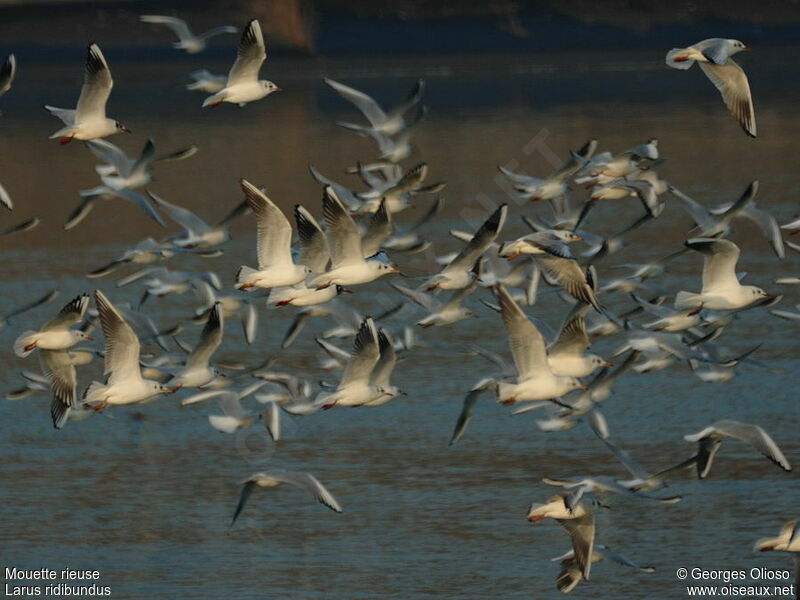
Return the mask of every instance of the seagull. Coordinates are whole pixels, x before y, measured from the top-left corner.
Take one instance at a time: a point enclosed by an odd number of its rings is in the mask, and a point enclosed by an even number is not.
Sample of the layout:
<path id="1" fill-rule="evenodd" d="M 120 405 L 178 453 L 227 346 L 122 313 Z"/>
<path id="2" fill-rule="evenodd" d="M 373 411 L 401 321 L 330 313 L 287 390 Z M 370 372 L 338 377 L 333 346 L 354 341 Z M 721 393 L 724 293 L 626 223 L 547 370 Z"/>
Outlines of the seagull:
<path id="1" fill-rule="evenodd" d="M 630 488 L 622 482 L 608 476 L 597 476 L 563 480 L 557 480 L 550 478 L 542 478 L 543 482 L 549 485 L 562 487 L 570 492 L 563 499 L 568 508 L 574 509 L 586 494 L 596 494 L 617 493 L 629 496 L 652 500 L 669 504 L 675 503 L 681 500 L 681 496 L 663 497 L 652 496 Z"/>
<path id="2" fill-rule="evenodd" d="M 419 290 L 414 290 L 398 284 L 390 283 L 393 288 L 414 302 L 427 310 L 429 314 L 416 323 L 423 328 L 434 326 L 445 326 L 469 318 L 473 318 L 479 316 L 472 311 L 462 306 L 462 302 L 475 291 L 478 285 L 477 277 L 466 287 L 459 290 L 454 290 L 449 298 L 444 303 L 432 295 Z"/>
<path id="3" fill-rule="evenodd" d="M 231 526 L 235 522 L 256 486 L 266 488 L 272 488 L 284 483 L 303 489 L 312 495 L 317 501 L 338 513 L 342 513 L 342 508 L 333 496 L 313 475 L 303 472 L 277 471 L 254 473 L 244 481 L 239 501 L 232 519 Z"/>
<path id="4" fill-rule="evenodd" d="M 581 169 L 576 174 L 575 183 L 586 185 L 604 184 L 614 179 L 624 178 L 641 169 L 641 164 L 637 156 L 630 152 L 624 152 L 615 156 L 609 152 L 604 152 L 585 158 L 578 153 L 571 153 L 573 159 L 581 165 Z"/>
<path id="5" fill-rule="evenodd" d="M 98 411 L 103 410 L 108 404 L 117 405 L 148 401 L 162 394 L 173 393 L 176 389 L 167 387 L 156 381 L 144 379 L 140 367 L 140 342 L 133 330 L 117 309 L 100 290 L 94 290 L 95 300 L 99 314 L 105 341 L 105 363 L 104 374 L 109 376 L 105 384 L 94 380 L 85 391 L 83 397 L 84 403 Z"/>
<path id="6" fill-rule="evenodd" d="M 662 258 L 646 263 L 626 263 L 610 267 L 616 269 L 621 268 L 632 269 L 634 272 L 627 277 L 642 282 L 647 280 L 664 274 L 667 270 L 667 264 L 671 261 L 681 256 L 690 250 L 684 247 L 679 250 L 672 253 Z"/>
<path id="7" fill-rule="evenodd" d="M 246 205 L 242 204 L 236 206 L 228 215 L 215 225 L 211 226 L 196 214 L 184 207 L 168 202 L 149 190 L 148 194 L 155 204 L 183 229 L 179 234 L 170 236 L 169 241 L 180 249 L 206 249 L 215 247 L 231 239 L 231 234 L 227 227 L 228 223 L 250 208 Z"/>
<path id="8" fill-rule="evenodd" d="M 257 248 L 258 270 L 242 265 L 236 274 L 237 288 L 247 290 L 254 287 L 271 288 L 293 285 L 303 281 L 310 271 L 307 266 L 293 264 L 291 249 L 292 228 L 282 211 L 262 192 L 247 180 L 241 179 L 240 183 L 250 207 L 256 217 L 257 225 Z"/>
<path id="9" fill-rule="evenodd" d="M 88 49 L 84 81 L 76 109 L 66 109 L 44 106 L 50 113 L 62 120 L 66 126 L 51 135 L 50 139 L 59 138 L 61 146 L 75 139 L 88 140 L 105 137 L 120 132 L 131 133 L 128 129 L 118 121 L 106 117 L 105 107 L 113 86 L 113 82 L 108 64 L 98 45 L 93 43 Z"/>
<path id="10" fill-rule="evenodd" d="M 714 458 L 724 439 L 731 438 L 746 442 L 785 471 L 792 471 L 791 465 L 772 438 L 760 426 L 729 420 L 721 420 L 695 434 L 683 436 L 686 441 L 698 443 L 698 454 L 692 459 L 696 464 L 698 477 L 703 480 L 708 474 L 712 466 Z"/>
<path id="11" fill-rule="evenodd" d="M 13 83 L 16 73 L 17 68 L 15 55 L 12 53 L 7 56 L 0 68 L 0 97 L 9 91 Z"/>
<path id="12" fill-rule="evenodd" d="M 497 397 L 498 401 L 504 404 L 512 404 L 518 402 L 553 400 L 573 390 L 585 387 L 575 377 L 559 376 L 554 374 L 548 363 L 544 339 L 540 331 L 513 300 L 504 287 L 498 286 L 496 291 L 501 310 L 502 319 L 506 329 L 510 347 L 517 373 L 517 383 L 502 381 L 498 382 Z"/>
<path id="13" fill-rule="evenodd" d="M 215 94 L 224 88 L 228 77 L 224 75 L 215 75 L 204 69 L 192 72 L 188 75 L 195 81 L 186 85 L 186 89 L 190 91 L 196 91 L 211 94 Z"/>
<path id="14" fill-rule="evenodd" d="M 380 395 L 380 391 L 371 381 L 371 376 L 380 358 L 380 347 L 378 331 L 373 318 L 367 317 L 362 323 L 356 336 L 350 359 L 340 381 L 339 385 L 331 392 L 322 392 L 314 402 L 325 409 L 329 409 L 338 404 L 345 406 L 361 406 L 374 400 Z"/>
<path id="15" fill-rule="evenodd" d="M 648 331 L 637 329 L 629 329 L 627 333 L 627 339 L 615 352 L 614 357 L 630 350 L 634 350 L 643 354 L 648 361 L 636 366 L 635 370 L 640 373 L 653 371 L 665 368 L 671 364 L 674 358 L 682 360 L 694 359 L 705 362 L 707 358 L 687 345 L 679 334 L 660 331 Z"/>
<path id="16" fill-rule="evenodd" d="M 193 156 L 197 151 L 197 146 L 192 146 L 156 157 L 153 139 L 148 140 L 137 158 L 130 158 L 119 148 L 105 139 L 87 140 L 86 145 L 92 153 L 105 163 L 94 167 L 101 178 L 102 185 L 80 192 L 81 201 L 71 214 L 64 228 L 71 229 L 83 220 L 91 211 L 97 201 L 103 199 L 123 198 L 137 204 L 143 211 L 160 225 L 165 226 L 163 219 L 144 196 L 134 190 L 150 183 L 153 179 L 150 166 L 157 162 L 182 160 Z"/>
<path id="17" fill-rule="evenodd" d="M 538 523 L 549 517 L 558 521 L 567 531 L 571 537 L 575 561 L 580 573 L 584 580 L 588 581 L 590 573 L 594 548 L 595 530 L 594 515 L 580 502 L 572 510 L 567 506 L 565 494 L 558 494 L 549 498 L 546 504 L 531 504 L 526 518 L 533 523 Z"/>
<path id="18" fill-rule="evenodd" d="M 36 349 L 56 351 L 69 349 L 81 341 L 92 341 L 92 338 L 80 329 L 71 329 L 71 327 L 81 322 L 85 316 L 89 301 L 89 296 L 84 294 L 76 297 L 61 309 L 58 315 L 43 325 L 40 331 L 26 331 L 18 337 L 14 344 L 14 353 L 20 357 L 26 357 Z"/>
<path id="19" fill-rule="evenodd" d="M 190 54 L 195 54 L 203 51 L 206 47 L 208 39 L 223 34 L 234 34 L 238 31 L 236 27 L 230 26 L 222 26 L 214 28 L 196 36 L 191 31 L 185 21 L 174 17 L 158 15 L 140 15 L 140 21 L 145 23 L 165 25 L 175 33 L 179 40 L 173 44 L 173 48 L 184 50 Z"/>
<path id="20" fill-rule="evenodd" d="M 209 365 L 211 357 L 219 346 L 222 340 L 224 319 L 222 315 L 220 304 L 216 303 L 212 308 L 198 342 L 186 360 L 184 367 L 167 382 L 167 387 L 187 388 L 200 387 L 210 383 L 217 375 L 216 370 Z"/>
<path id="21" fill-rule="evenodd" d="M 783 525 L 778 536 L 773 538 L 762 538 L 756 542 L 754 549 L 762 552 L 767 551 L 800 552 L 800 526 L 798 526 L 798 520 L 792 520 Z"/>
<path id="22" fill-rule="evenodd" d="M 424 81 L 420 79 L 405 101 L 387 114 L 373 98 L 362 92 L 331 79 L 325 78 L 324 82 L 340 95 L 358 108 L 370 123 L 369 127 L 339 122 L 340 125 L 358 132 L 376 132 L 388 136 L 392 136 L 413 125 L 404 118 L 405 113 L 419 104 L 424 88 Z"/>
<path id="23" fill-rule="evenodd" d="M 682 70 L 690 68 L 696 60 L 705 74 L 720 92 L 729 111 L 748 135 L 755 138 L 757 132 L 753 104 L 748 80 L 743 70 L 731 57 L 741 51 L 750 50 L 743 42 L 733 39 L 711 38 L 699 42 L 686 48 L 674 48 L 667 53 L 666 62 L 668 66 Z"/>
<path id="24" fill-rule="evenodd" d="M 576 224 L 576 228 L 583 222 L 589 210 L 595 201 L 621 199 L 634 195 L 638 198 L 644 207 L 647 215 L 654 218 L 660 215 L 664 207 L 664 203 L 659 201 L 657 197 L 656 187 L 652 182 L 645 179 L 638 178 L 638 173 L 635 173 L 623 178 L 614 179 L 604 184 L 593 187 L 589 200 L 584 206 Z"/>
<path id="25" fill-rule="evenodd" d="M 575 174 L 584 164 L 577 159 L 590 159 L 597 147 L 597 140 L 590 140 L 577 152 L 571 154 L 569 159 L 561 165 L 559 169 L 544 179 L 529 176 L 513 172 L 505 167 L 499 165 L 498 170 L 510 181 L 515 191 L 524 199 L 533 201 L 546 200 L 554 201 L 564 196 L 567 191 L 567 180 Z"/>
<path id="26" fill-rule="evenodd" d="M 157 162 L 182 160 L 193 156 L 198 150 L 197 146 L 192 146 L 178 150 L 162 156 L 156 156 L 155 149 L 155 144 L 152 139 L 148 139 L 138 157 L 134 158 L 128 157 L 126 153 L 117 146 L 106 140 L 98 139 L 84 142 L 94 155 L 105 163 L 95 168 L 105 186 L 114 190 L 125 189 L 136 189 L 151 183 L 153 179 L 150 169 L 151 165 Z"/>
<path id="27" fill-rule="evenodd" d="M 427 176 L 428 170 L 428 164 L 423 162 L 413 167 L 396 180 L 385 182 L 370 191 L 355 194 L 356 198 L 364 201 L 358 212 L 376 213 L 385 204 L 385 210 L 391 215 L 399 212 L 409 207 L 412 197 L 421 194 L 433 194 L 441 191 L 445 186 L 443 182 L 422 186 Z"/>
<path id="28" fill-rule="evenodd" d="M 153 267 L 140 270 L 117 281 L 117 287 L 122 287 L 146 277 L 144 280 L 145 290 L 140 300 L 139 307 L 143 305 L 150 296 L 162 297 L 172 294 L 184 294 L 190 291 L 193 281 L 202 280 L 212 285 L 215 289 L 219 289 L 221 284 L 218 277 L 214 272 L 194 273 L 172 270 L 162 267 Z"/>
<path id="29" fill-rule="evenodd" d="M 740 253 L 738 246 L 729 240 L 699 237 L 690 239 L 684 243 L 689 248 L 705 255 L 702 279 L 702 290 L 699 294 L 683 291 L 678 292 L 675 302 L 675 309 L 695 308 L 700 305 L 709 310 L 729 310 L 741 308 L 761 300 L 775 298 L 757 286 L 741 285 L 736 273 L 736 266 Z"/>
<path id="30" fill-rule="evenodd" d="M 265 45 L 260 25 L 256 19 L 252 19 L 248 24 L 242 35 L 238 50 L 237 58 L 229 72 L 225 86 L 220 91 L 209 97 L 203 102 L 203 107 L 216 107 L 224 102 L 235 103 L 241 106 L 260 99 L 276 91 L 282 90 L 272 82 L 267 80 L 258 80 L 258 75 L 260 68 L 266 57 Z"/>
<path id="31" fill-rule="evenodd" d="M 704 382 L 711 383 L 723 383 L 729 381 L 735 376 L 737 371 L 735 367 L 745 360 L 752 354 L 760 348 L 761 344 L 755 346 L 734 357 L 728 359 L 722 358 L 714 345 L 710 342 L 705 342 L 700 351 L 706 357 L 706 361 L 701 369 L 699 360 L 693 359 L 689 359 L 689 365 L 694 375 Z"/>
<path id="32" fill-rule="evenodd" d="M 558 590 L 565 594 L 571 592 L 579 583 L 582 577 L 582 574 L 576 563 L 574 550 L 569 550 L 571 551 L 550 560 L 561 563 L 561 571 L 556 581 L 556 585 Z M 591 556 L 591 563 L 596 563 L 606 559 L 617 564 L 637 570 L 644 573 L 654 573 L 656 568 L 648 566 L 642 567 L 635 563 L 624 555 L 619 553 L 604 545 L 599 544 L 594 546 L 593 552 Z"/>
<path id="33" fill-rule="evenodd" d="M 167 259 L 174 255 L 174 251 L 167 247 L 162 246 L 152 238 L 145 238 L 145 239 L 128 248 L 114 260 L 86 274 L 87 278 L 96 278 L 103 277 L 113 272 L 122 265 L 130 263 L 144 265 Z"/>
<path id="34" fill-rule="evenodd" d="M 619 480 L 620 485 L 637 492 L 648 492 L 657 491 L 667 487 L 666 477 L 694 465 L 694 458 L 655 473 L 648 471 L 626 451 L 617 445 L 609 439 L 595 432 L 598 437 L 629 472 L 633 478 L 628 480 Z"/>
<path id="35" fill-rule="evenodd" d="M 797 520 L 792 520 L 783 525 L 778 536 L 774 538 L 764 538 L 757 540 L 753 550 L 762 552 L 769 551 L 776 551 L 793 553 L 795 565 L 795 591 L 800 590 L 800 527 Z"/>
<path id="36" fill-rule="evenodd" d="M 384 253 L 380 252 L 372 257 L 364 258 L 361 236 L 358 227 L 332 187 L 325 186 L 323 198 L 323 212 L 327 227 L 327 237 L 331 260 L 331 270 L 314 277 L 307 286 L 321 289 L 334 285 L 346 286 L 368 283 L 386 274 L 399 273 L 397 266 L 390 262 Z"/>
<path id="37" fill-rule="evenodd" d="M 700 324 L 701 320 L 700 313 L 705 306 L 700 302 L 697 306 L 687 308 L 680 310 L 675 310 L 668 307 L 649 302 L 633 293 L 630 295 L 644 311 L 657 317 L 656 320 L 643 324 L 643 328 L 655 331 L 664 331 L 672 333 L 676 333 L 690 329 Z"/>
<path id="38" fill-rule="evenodd" d="M 481 226 L 472 238 L 456 256 L 437 274 L 428 279 L 424 286 L 429 292 L 436 289 L 445 290 L 454 290 L 466 288 L 475 278 L 474 265 L 493 243 L 504 225 L 508 208 L 508 204 L 501 204 Z"/>
<path id="39" fill-rule="evenodd" d="M 732 220 L 739 217 L 745 218 L 755 223 L 770 244 L 774 252 L 779 259 L 783 259 L 785 255 L 784 245 L 776 219 L 768 211 L 758 208 L 754 199 L 759 189 L 759 181 L 752 181 L 736 202 L 727 203 L 708 210 L 697 202 L 673 186 L 669 187 L 670 192 L 676 197 L 695 222 L 698 232 L 697 237 L 724 237 L 730 232 Z"/>
<path id="40" fill-rule="evenodd" d="M 788 522 L 781 528 L 779 536 L 775 538 L 763 538 L 757 541 L 753 549 L 761 552 L 770 551 L 777 551 L 793 553 L 795 565 L 795 597 L 800 593 L 800 527 L 797 520 L 793 520 Z"/>

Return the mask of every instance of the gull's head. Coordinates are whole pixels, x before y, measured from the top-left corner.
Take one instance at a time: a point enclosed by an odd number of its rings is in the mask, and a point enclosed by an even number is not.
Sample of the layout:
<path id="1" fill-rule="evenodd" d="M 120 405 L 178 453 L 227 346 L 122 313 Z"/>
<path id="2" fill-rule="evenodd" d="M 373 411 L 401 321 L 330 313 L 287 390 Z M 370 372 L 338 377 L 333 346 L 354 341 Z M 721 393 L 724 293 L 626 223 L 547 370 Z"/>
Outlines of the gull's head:
<path id="1" fill-rule="evenodd" d="M 391 273 L 401 273 L 398 267 L 395 263 L 391 262 L 387 254 L 380 250 L 379 252 L 371 256 L 367 259 L 368 263 L 372 265 L 372 268 L 377 270 L 380 274 Z"/>
<path id="2" fill-rule="evenodd" d="M 383 273 L 395 273 L 399 272 L 394 264 L 388 263 L 376 262 L 378 263 L 373 263 L 375 268 L 378 272 Z"/>
<path id="3" fill-rule="evenodd" d="M 82 331 L 77 331 L 76 334 L 78 340 L 83 341 L 92 341 L 95 339 L 86 333 Z"/>
<path id="4" fill-rule="evenodd" d="M 265 90 L 266 94 L 270 94 L 277 91 L 283 91 L 283 89 L 278 86 L 274 83 L 268 80 L 263 80 L 259 82 Z"/>
<path id="5" fill-rule="evenodd" d="M 117 132 L 131 133 L 131 131 L 124 125 L 118 121 L 114 122 Z"/>
<path id="6" fill-rule="evenodd" d="M 750 286 L 750 292 L 753 296 L 754 300 L 767 299 L 771 299 L 775 297 L 775 295 L 766 292 L 762 289 L 758 287 L 754 286 Z"/>
<path id="7" fill-rule="evenodd" d="M 566 230 L 554 229 L 549 231 L 553 236 L 563 242 L 568 243 L 583 241 L 583 238 L 572 231 Z"/>
<path id="8" fill-rule="evenodd" d="M 613 366 L 614 364 L 597 355 L 589 355 L 588 359 L 590 363 L 594 368 L 607 367 Z"/>
<path id="9" fill-rule="evenodd" d="M 406 393 L 395 386 L 390 386 L 388 387 L 381 387 L 380 392 L 383 396 L 391 398 L 399 396 L 406 396 Z"/>
<path id="10" fill-rule="evenodd" d="M 731 55 L 741 51 L 748 51 L 752 49 L 747 46 L 742 42 L 731 38 L 728 42 L 731 48 Z"/>

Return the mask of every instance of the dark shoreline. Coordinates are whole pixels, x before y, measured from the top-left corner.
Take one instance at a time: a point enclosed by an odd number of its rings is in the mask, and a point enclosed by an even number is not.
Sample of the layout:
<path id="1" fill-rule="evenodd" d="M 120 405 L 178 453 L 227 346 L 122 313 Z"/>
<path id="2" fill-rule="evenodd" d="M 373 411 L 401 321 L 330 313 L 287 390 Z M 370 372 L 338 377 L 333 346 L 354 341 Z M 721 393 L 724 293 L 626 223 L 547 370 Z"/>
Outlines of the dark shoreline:
<path id="1" fill-rule="evenodd" d="M 185 17 L 198 31 L 225 22 L 240 25 L 253 15 L 259 18 L 268 36 L 269 53 L 277 55 L 313 54 L 328 57 L 366 55 L 412 55 L 442 53 L 512 52 L 670 47 L 710 37 L 729 37 L 746 40 L 753 48 L 800 43 L 800 9 L 787 2 L 736 2 L 668 3 L 650 1 L 602 3 L 573 0 L 565 2 L 459 2 L 455 7 L 443 2 L 409 1 L 388 6 L 349 0 L 286 0 L 282 2 L 239 1 L 226 3 L 204 1 L 164 3 L 147 0 L 60 1 L 38 0 L 13 1 L 0 0 L 0 51 L 27 44 L 35 27 L 37 40 L 47 39 L 52 46 L 65 47 L 86 45 L 88 39 L 101 39 L 110 47 L 118 40 L 128 45 L 170 50 L 170 32 L 139 23 L 138 14 L 162 13 Z M 212 58 L 230 53 L 229 45 L 218 39 L 203 55 Z"/>

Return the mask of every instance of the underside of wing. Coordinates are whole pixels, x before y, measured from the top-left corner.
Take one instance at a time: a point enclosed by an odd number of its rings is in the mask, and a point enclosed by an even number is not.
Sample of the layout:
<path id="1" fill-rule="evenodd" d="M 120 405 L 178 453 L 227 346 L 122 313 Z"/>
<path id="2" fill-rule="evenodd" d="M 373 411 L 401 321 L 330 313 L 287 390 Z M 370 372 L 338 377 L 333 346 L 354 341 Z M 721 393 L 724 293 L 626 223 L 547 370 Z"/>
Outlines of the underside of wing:
<path id="1" fill-rule="evenodd" d="M 748 80 L 744 72 L 738 64 L 729 58 L 725 64 L 717 64 L 700 62 L 699 64 L 703 71 L 720 92 L 728 109 L 746 133 L 752 137 L 756 137 L 757 133 L 753 104 Z"/>

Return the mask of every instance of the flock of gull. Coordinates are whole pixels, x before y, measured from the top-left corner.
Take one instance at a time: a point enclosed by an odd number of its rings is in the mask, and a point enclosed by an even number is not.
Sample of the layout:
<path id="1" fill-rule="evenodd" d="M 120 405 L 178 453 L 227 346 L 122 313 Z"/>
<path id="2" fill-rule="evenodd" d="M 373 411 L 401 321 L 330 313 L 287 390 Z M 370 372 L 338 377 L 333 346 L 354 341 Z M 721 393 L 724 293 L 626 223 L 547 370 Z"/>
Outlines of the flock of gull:
<path id="1" fill-rule="evenodd" d="M 658 176 L 663 162 L 656 138 L 618 153 L 598 152 L 594 139 L 567 157 L 560 168 L 542 179 L 500 168 L 512 191 L 512 202 L 497 206 L 474 231 L 449 231 L 459 250 L 436 258 L 441 268 L 416 278 L 403 273 L 389 257 L 433 251 L 423 232 L 441 211 L 443 183 L 426 183 L 428 165 L 402 166 L 412 153 L 411 136 L 425 115 L 422 80 L 396 108 L 386 111 L 366 93 L 327 78 L 325 84 L 360 111 L 367 121 L 338 125 L 375 142 L 377 155 L 349 170 L 360 179 L 362 192 L 309 168 L 321 188 L 321 205 L 295 205 L 291 221 L 257 184 L 241 178 L 242 201 L 216 225 L 146 189 L 156 163 L 188 159 L 198 150 L 194 146 L 159 156 L 151 139 L 134 158 L 103 138 L 129 129 L 104 113 L 113 83 L 109 66 L 98 44 L 89 45 L 84 83 L 75 109 L 45 107 L 64 124 L 51 136 L 64 145 L 79 139 L 98 160 L 99 186 L 80 192 L 80 201 L 64 228 L 76 228 L 101 201 L 130 200 L 160 226 L 177 225 L 173 234 L 139 241 L 86 275 L 95 280 L 135 267 L 116 286 L 142 285 L 138 302 L 112 302 L 100 288 L 71 300 L 50 320 L 19 334 L 13 348 L 18 357 L 38 356 L 39 370 L 23 370 L 25 386 L 8 394 L 9 400 L 49 393 L 54 427 L 91 417 L 111 406 L 147 403 L 165 394 L 195 390 L 180 401 L 185 406 L 217 399 L 222 413 L 207 416 L 211 427 L 229 434 L 251 426 L 266 426 L 274 441 L 281 439 L 281 413 L 305 417 L 335 407 L 376 407 L 403 397 L 394 368 L 421 343 L 416 328 L 446 327 L 479 316 L 487 332 L 502 321 L 512 361 L 475 345 L 470 352 L 487 358 L 487 373 L 466 394 L 449 443 L 465 438 L 477 401 L 487 396 L 519 413 L 536 410 L 540 430 L 557 433 L 584 422 L 630 475 L 592 475 L 542 481 L 557 490 L 544 502 L 531 504 L 526 517 L 533 524 L 551 517 L 565 528 L 573 548 L 559 560 L 558 588 L 565 593 L 589 578 L 592 564 L 605 559 L 645 572 L 653 571 L 596 541 L 595 513 L 608 509 L 611 494 L 637 501 L 676 503 L 680 495 L 662 495 L 669 481 L 687 471 L 706 479 L 724 440 L 746 444 L 787 473 L 792 467 L 774 439 L 760 425 L 723 419 L 684 437 L 696 448 L 684 462 L 655 473 L 640 464 L 614 440 L 601 408 L 620 377 L 685 366 L 703 382 L 729 382 L 743 362 L 759 368 L 756 345 L 737 355 L 725 355 L 716 340 L 734 335 L 744 312 L 772 308 L 782 296 L 742 283 L 737 267 L 741 251 L 732 237 L 743 219 L 756 224 L 778 260 L 799 247 L 781 237 L 800 232 L 800 219 L 780 226 L 770 212 L 757 205 L 758 181 L 751 182 L 737 199 L 718 206 L 703 205 Z M 341 373 L 338 383 L 314 383 L 301 373 L 275 370 L 271 364 L 231 364 L 214 358 L 231 319 L 241 320 L 245 344 L 255 343 L 260 315 L 275 307 L 296 307 L 282 346 L 290 346 L 311 318 L 336 323 L 316 340 L 325 353 L 323 368 Z M 730 56 L 747 48 L 737 40 L 713 39 L 667 53 L 667 65 L 682 69 L 697 62 L 722 95 L 727 107 L 749 136 L 756 136 L 755 114 L 746 75 Z M 208 93 L 203 107 L 254 102 L 281 88 L 257 77 L 266 55 L 260 24 L 252 19 L 241 34 L 237 57 L 227 77 L 196 70 L 187 89 Z M 684 209 L 695 223 L 684 245 L 666 257 L 644 264 L 624 264 L 625 274 L 612 280 L 599 278 L 605 259 L 627 249 L 627 234 L 661 216 L 668 202 Z M 218 261 L 230 236 L 228 224 L 241 217 L 256 226 L 255 261 L 249 265 L 223 265 L 235 282 L 225 293 L 218 273 L 172 269 L 186 254 Z M 255 487 L 297 486 L 337 513 L 343 507 L 317 478 L 306 472 L 271 471 L 252 474 L 245 481 L 232 519 L 236 520 Z M 613 235 L 604 236 L 588 229 L 596 203 L 639 201 L 642 216 Z M 159 329 L 144 309 L 149 298 L 194 293 L 199 304 L 175 328 Z M 346 303 L 347 295 L 395 273 L 384 289 L 400 302 L 380 315 L 364 316 Z M 182 20 L 149 14 L 140 21 L 169 27 L 179 38 L 174 48 L 200 53 L 211 36 L 237 32 L 235 27 L 219 27 L 196 37 Z M 704 261 L 694 291 L 667 289 L 657 282 L 674 260 Z M 558 333 L 533 316 L 541 282 L 553 288 L 565 318 Z M 793 520 L 774 538 L 758 541 L 755 549 L 800 553 L 800 526 Z M 0 95 L 12 89 L 18 62 L 11 54 L 0 72 Z M 619 340 L 613 358 L 590 353 L 591 342 L 601 336 Z M 4 323 L 56 298 L 57 290 L 3 315 Z M 394 330 L 382 324 L 394 315 L 417 311 L 410 324 Z M 428 206 L 414 223 L 400 223 L 401 213 L 422 202 Z M 177 336 L 194 324 L 203 326 L 193 346 Z M 506 234 L 511 219 L 523 222 L 529 233 L 515 237 Z M 26 232 L 40 222 L 35 218 L 5 230 L 3 234 Z M 776 317 L 798 321 L 800 312 L 771 309 Z M 102 377 L 91 378 L 92 364 L 102 356 Z M 101 349 L 91 343 L 98 322 L 104 345 Z M 0 201 L 11 210 L 12 197 L 0 186 Z M 354 338 L 349 353 L 332 340 Z M 584 202 L 575 205 L 575 190 L 589 189 Z M 777 279 L 775 285 L 800 284 L 796 276 Z M 624 312 L 611 307 L 630 302 Z"/>

